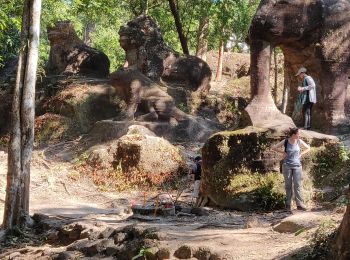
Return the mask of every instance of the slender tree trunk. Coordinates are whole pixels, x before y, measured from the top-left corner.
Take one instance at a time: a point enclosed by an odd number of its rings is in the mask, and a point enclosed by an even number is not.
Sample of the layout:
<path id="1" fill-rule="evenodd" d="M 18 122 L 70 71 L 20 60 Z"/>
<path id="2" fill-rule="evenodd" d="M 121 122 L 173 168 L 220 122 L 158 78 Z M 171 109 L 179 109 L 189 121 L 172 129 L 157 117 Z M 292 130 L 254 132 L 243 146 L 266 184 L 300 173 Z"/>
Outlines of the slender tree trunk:
<path id="1" fill-rule="evenodd" d="M 185 36 L 183 32 L 183 30 L 177 6 L 175 2 L 175 0 L 168 0 L 171 11 L 175 21 L 175 23 L 179 37 L 184 54 L 189 55 L 189 51 L 187 42 L 187 38 Z"/>
<path id="2" fill-rule="evenodd" d="M 337 259 L 342 260 L 350 259 L 350 192 L 348 192 L 348 204 L 346 212 L 344 215 L 341 225 L 340 225 L 336 235 L 335 242 L 333 250 L 333 259 Z"/>
<path id="3" fill-rule="evenodd" d="M 95 29 L 95 24 L 91 22 L 87 22 L 84 27 L 83 41 L 86 45 L 91 46 L 92 43 L 91 38 L 91 34 Z"/>
<path id="4" fill-rule="evenodd" d="M 38 58 L 39 40 L 41 0 L 25 0 L 23 10 L 21 41 L 21 47 L 18 64 L 16 82 L 14 92 L 12 109 L 11 134 L 8 155 L 8 162 L 7 185 L 3 225 L 3 229 L 11 229 L 15 227 L 22 228 L 26 223 L 27 217 L 29 214 L 29 195 L 30 173 L 30 163 L 32 152 L 34 137 L 34 112 L 35 90 L 37 64 Z"/>
<path id="5" fill-rule="evenodd" d="M 290 79 L 289 81 L 290 74 L 288 70 L 288 66 L 286 60 L 284 62 L 284 83 L 283 92 L 282 101 L 281 112 L 284 114 L 288 113 L 287 112 L 288 101 L 290 88 L 290 83 L 289 85 Z"/>
<path id="6" fill-rule="evenodd" d="M 200 58 L 205 61 L 206 61 L 206 56 L 208 48 L 208 43 L 209 23 L 209 17 L 207 16 L 205 16 L 200 19 L 198 31 L 197 36 L 197 41 L 196 56 Z"/>
<path id="7" fill-rule="evenodd" d="M 221 81 L 222 77 L 223 62 L 224 50 L 224 44 L 222 39 L 220 42 L 218 57 L 218 62 L 216 74 L 215 81 Z"/>
<path id="8" fill-rule="evenodd" d="M 273 89 L 274 95 L 274 101 L 277 106 L 277 102 L 278 86 L 278 74 L 277 57 L 277 52 L 275 47 L 273 52 L 274 62 L 274 91 Z"/>
<path id="9" fill-rule="evenodd" d="M 148 0 L 144 0 L 142 3 L 143 14 L 148 15 L 148 12 L 149 4 Z"/>

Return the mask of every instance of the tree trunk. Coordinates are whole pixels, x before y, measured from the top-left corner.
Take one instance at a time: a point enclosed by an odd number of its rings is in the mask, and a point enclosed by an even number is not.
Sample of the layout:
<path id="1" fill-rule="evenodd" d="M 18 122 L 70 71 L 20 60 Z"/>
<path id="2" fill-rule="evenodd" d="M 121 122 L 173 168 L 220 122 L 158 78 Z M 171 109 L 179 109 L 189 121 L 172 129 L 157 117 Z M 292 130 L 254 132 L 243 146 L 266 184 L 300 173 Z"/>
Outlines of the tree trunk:
<path id="1" fill-rule="evenodd" d="M 334 249 L 333 254 L 334 252 L 334 258 L 332 259 L 343 260 L 350 259 L 350 191 L 348 194 L 348 204 L 346 212 L 344 215 L 341 225 L 339 227 L 338 231 L 336 235 Z"/>
<path id="2" fill-rule="evenodd" d="M 288 70 L 288 68 L 286 60 L 284 62 L 284 81 L 283 94 L 282 99 L 281 112 L 284 114 L 288 113 L 287 112 L 288 101 L 290 88 L 290 79 L 289 81 L 290 74 Z"/>
<path id="3" fill-rule="evenodd" d="M 19 228 L 26 224 L 26 218 L 29 214 L 29 195 L 30 173 L 30 163 L 32 152 L 34 137 L 34 112 L 35 90 L 37 64 L 38 58 L 39 40 L 41 0 L 25 0 L 23 10 L 21 38 L 21 46 L 18 64 L 16 82 L 13 98 L 10 140 L 8 155 L 8 164 L 7 183 L 3 227 L 5 229 L 11 229 L 16 226 Z"/>
<path id="4" fill-rule="evenodd" d="M 95 29 L 95 24 L 91 22 L 87 22 L 84 27 L 83 41 L 86 45 L 91 46 L 92 43 L 91 38 L 91 34 Z"/>
<path id="5" fill-rule="evenodd" d="M 179 37 L 184 54 L 189 55 L 189 52 L 187 43 L 187 39 L 184 34 L 183 31 L 181 21 L 179 15 L 178 9 L 176 5 L 175 0 L 168 0 L 171 11 L 174 18 L 176 27 Z"/>
<path id="6" fill-rule="evenodd" d="M 273 52 L 274 60 L 274 87 L 273 91 L 274 101 L 277 106 L 277 102 L 278 86 L 278 74 L 277 57 L 277 52 L 275 47 Z"/>
<path id="7" fill-rule="evenodd" d="M 198 31 L 197 36 L 197 41 L 196 56 L 200 58 L 205 61 L 206 61 L 206 56 L 208 48 L 208 43 L 209 23 L 209 18 L 210 17 L 206 16 L 200 19 Z"/>
<path id="8" fill-rule="evenodd" d="M 218 57 L 218 62 L 216 74 L 215 81 L 221 81 L 222 77 L 223 62 L 224 50 L 224 45 L 223 40 L 220 40 L 220 43 Z"/>
<path id="9" fill-rule="evenodd" d="M 143 13 L 146 15 L 148 15 L 148 11 L 149 5 L 148 0 L 144 0 L 143 2 L 142 0 L 142 3 L 143 7 L 142 5 Z"/>

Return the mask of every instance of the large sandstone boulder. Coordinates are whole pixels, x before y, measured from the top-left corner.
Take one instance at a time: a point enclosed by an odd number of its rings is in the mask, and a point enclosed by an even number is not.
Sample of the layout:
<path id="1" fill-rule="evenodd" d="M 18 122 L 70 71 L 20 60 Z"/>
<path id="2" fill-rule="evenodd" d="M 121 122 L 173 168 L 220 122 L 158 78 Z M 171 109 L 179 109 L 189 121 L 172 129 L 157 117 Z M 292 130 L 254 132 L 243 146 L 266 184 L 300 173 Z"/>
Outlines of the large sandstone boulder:
<path id="1" fill-rule="evenodd" d="M 211 71 L 207 63 L 199 58 L 192 56 L 183 56 L 171 49 L 164 41 L 158 24 L 149 16 L 141 15 L 120 28 L 119 32 L 120 38 L 120 44 L 126 53 L 126 67 L 132 67 L 136 68 L 148 77 L 156 81 L 162 78 L 177 81 L 186 81 L 185 88 L 191 91 L 196 91 L 202 94 L 206 94 L 210 90 Z"/>
<path id="2" fill-rule="evenodd" d="M 128 127 L 128 132 L 118 139 L 115 139 L 102 145 L 98 144 L 90 148 L 88 152 L 88 163 L 91 165 L 98 165 L 107 168 L 112 165 L 116 170 L 126 178 L 133 183 L 142 183 L 146 182 L 158 185 L 170 180 L 176 176 L 183 173 L 185 168 L 185 162 L 179 150 L 169 142 L 163 138 L 158 137 L 146 127 L 139 125 L 132 125 Z"/>
<path id="3" fill-rule="evenodd" d="M 282 207 L 284 203 L 283 175 L 279 173 L 279 166 L 281 158 L 275 152 L 271 151 L 270 147 L 285 137 L 284 132 L 252 127 L 247 128 L 234 131 L 220 132 L 210 137 L 202 149 L 203 161 L 202 189 L 207 196 L 216 204 L 223 207 L 242 210 L 263 209 L 270 209 Z M 313 162 L 319 155 L 316 150 L 322 149 L 324 144 L 337 147 L 340 143 L 336 137 L 320 134 L 310 131 L 301 131 L 302 138 L 310 144 L 314 148 L 314 152 L 303 160 L 304 179 L 303 183 L 304 187 L 304 197 L 311 199 L 314 185 L 312 177 L 306 172 L 313 171 L 314 166 Z M 328 160 L 336 160 L 341 154 L 335 154 Z M 329 181 L 327 185 L 332 186 L 334 181 Z"/>
<path id="4" fill-rule="evenodd" d="M 108 77 L 110 63 L 108 58 L 104 53 L 86 45 L 78 37 L 74 29 L 72 21 L 60 21 L 53 26 L 48 28 L 48 38 L 50 42 L 50 52 L 49 61 L 47 67 L 47 73 L 55 75 L 62 74 L 77 74 L 86 76 L 101 77 Z"/>
<path id="5" fill-rule="evenodd" d="M 269 78 L 271 51 L 271 46 L 278 46 L 282 49 L 285 59 L 285 83 L 290 91 L 287 114 L 291 116 L 294 108 L 294 103 L 298 94 L 297 86 L 302 85 L 298 78 L 294 76 L 299 67 L 303 66 L 307 68 L 310 75 L 314 78 L 317 88 L 317 96 L 318 102 L 314 107 L 313 125 L 319 129 L 330 131 L 335 127 L 348 122 L 345 112 L 346 92 L 348 81 L 350 58 L 349 48 L 350 44 L 350 19 L 348 14 L 350 10 L 350 2 L 345 0 L 325 1 L 321 0 L 307 1 L 302 0 L 284 1 L 267 0 L 261 2 L 251 24 L 250 31 L 252 89 L 253 99 L 247 110 L 255 126 L 266 116 L 270 116 L 274 113 L 273 117 L 283 119 L 282 115 L 276 110 L 270 93 Z M 259 117 L 254 116 L 258 113 Z"/>
<path id="6" fill-rule="evenodd" d="M 53 96 L 43 101 L 38 108 L 39 115 L 46 113 L 51 113 L 63 116 L 72 119 L 72 120 L 78 130 L 79 128 L 81 133 L 87 133 L 91 128 L 95 122 L 105 119 L 112 118 L 118 115 L 121 110 L 125 107 L 124 103 L 118 97 L 115 90 L 107 81 L 78 79 L 79 80 L 66 81 L 57 83 L 61 89 Z"/>

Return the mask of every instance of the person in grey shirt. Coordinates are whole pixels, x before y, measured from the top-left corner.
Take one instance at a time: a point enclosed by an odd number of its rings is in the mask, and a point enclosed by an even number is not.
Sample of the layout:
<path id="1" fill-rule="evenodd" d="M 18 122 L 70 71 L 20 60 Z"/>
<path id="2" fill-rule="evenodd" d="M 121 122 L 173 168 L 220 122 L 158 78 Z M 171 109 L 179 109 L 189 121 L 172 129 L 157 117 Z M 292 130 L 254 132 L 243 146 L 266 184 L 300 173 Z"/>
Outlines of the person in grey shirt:
<path id="1" fill-rule="evenodd" d="M 284 176 L 285 183 L 286 197 L 286 209 L 291 212 L 292 208 L 292 199 L 293 191 L 292 187 L 294 184 L 294 189 L 296 205 L 298 210 L 307 210 L 305 206 L 302 198 L 302 194 L 301 190 L 302 186 L 301 179 L 302 181 L 302 167 L 300 158 L 305 154 L 310 151 L 310 146 L 300 139 L 299 132 L 299 128 L 292 128 L 289 133 L 289 137 L 273 146 L 272 149 L 273 150 L 284 155 L 284 158 L 282 168 L 282 172 Z M 301 152 L 301 147 L 305 148 L 305 150 Z M 283 146 L 283 152 L 281 149 Z"/>
<path id="2" fill-rule="evenodd" d="M 298 86 L 298 91 L 304 94 L 305 97 L 303 101 L 303 111 L 304 125 L 304 129 L 310 130 L 311 128 L 311 122 L 312 108 L 313 106 L 316 102 L 316 85 L 312 77 L 308 75 L 307 74 L 307 69 L 303 67 L 301 67 L 295 76 L 299 76 L 302 81 L 302 86 Z"/>

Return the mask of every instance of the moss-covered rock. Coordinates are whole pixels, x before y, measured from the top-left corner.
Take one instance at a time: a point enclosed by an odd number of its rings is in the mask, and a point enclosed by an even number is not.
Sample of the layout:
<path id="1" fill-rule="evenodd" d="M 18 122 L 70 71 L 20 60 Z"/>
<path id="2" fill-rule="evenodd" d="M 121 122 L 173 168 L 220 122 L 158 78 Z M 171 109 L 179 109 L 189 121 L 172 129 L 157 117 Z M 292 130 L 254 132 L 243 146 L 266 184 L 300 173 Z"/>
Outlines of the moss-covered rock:
<path id="1" fill-rule="evenodd" d="M 53 96 L 45 101 L 39 108 L 38 110 L 43 113 L 47 112 L 61 115 L 72 119 L 79 128 L 82 133 L 87 133 L 95 122 L 106 119 L 116 117 L 125 105 L 118 97 L 116 94 L 115 89 L 104 81 L 96 80 L 78 79 L 67 84 L 62 83 L 62 90 L 57 93 Z M 55 84 L 61 84 L 59 82 Z"/>
<path id="2" fill-rule="evenodd" d="M 261 209 L 266 210 L 279 208 L 283 206 L 284 197 L 283 180 L 283 176 L 279 172 L 279 168 L 281 157 L 276 153 L 271 150 L 271 146 L 282 140 L 286 137 L 285 132 L 253 127 L 248 127 L 241 130 L 221 132 L 210 137 L 204 146 L 202 151 L 203 161 L 202 188 L 207 196 L 216 204 L 223 207 L 241 210 L 250 210 Z M 336 137 L 325 135 L 310 131 L 301 131 L 302 139 L 313 146 L 316 152 L 325 145 L 332 147 L 339 146 L 339 142 Z M 309 177 L 307 172 L 315 166 L 312 159 L 312 155 L 309 155 L 303 159 L 304 176 L 303 187 L 305 191 L 304 197 L 311 198 L 314 182 Z M 336 158 L 328 158 L 332 160 Z"/>

